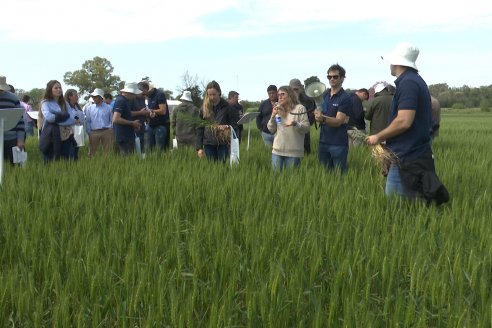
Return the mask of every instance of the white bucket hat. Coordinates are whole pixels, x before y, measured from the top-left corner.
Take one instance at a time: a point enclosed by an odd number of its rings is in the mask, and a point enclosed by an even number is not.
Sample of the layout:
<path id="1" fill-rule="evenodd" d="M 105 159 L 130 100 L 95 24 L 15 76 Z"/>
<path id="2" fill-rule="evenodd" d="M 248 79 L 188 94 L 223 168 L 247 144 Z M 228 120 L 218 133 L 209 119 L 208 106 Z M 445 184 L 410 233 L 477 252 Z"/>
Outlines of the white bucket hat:
<path id="1" fill-rule="evenodd" d="M 399 43 L 390 54 L 385 55 L 380 57 L 392 65 L 396 65 L 410 67 L 418 70 L 418 69 L 415 63 L 419 54 L 419 49 L 413 45 L 409 43 Z"/>
<path id="2" fill-rule="evenodd" d="M 92 97 L 99 96 L 103 99 L 104 99 L 104 91 L 102 89 L 98 88 L 97 88 L 90 94 Z"/>
<path id="3" fill-rule="evenodd" d="M 133 82 L 128 82 L 130 83 L 125 83 L 125 84 L 124 88 L 119 91 L 124 92 L 131 93 L 137 95 L 142 93 L 142 92 L 138 87 L 137 83 Z"/>
<path id="4" fill-rule="evenodd" d="M 6 77 L 4 76 L 0 76 L 0 90 L 6 91 L 10 91 L 10 87 L 6 82 Z"/>
<path id="5" fill-rule="evenodd" d="M 374 93 L 378 93 L 382 91 L 384 88 L 385 90 L 386 85 L 385 84 L 381 82 L 381 83 L 376 84 L 374 87 Z"/>
<path id="6" fill-rule="evenodd" d="M 179 98 L 182 100 L 183 100 L 187 101 L 192 102 L 191 92 L 189 91 L 184 91 L 181 97 Z"/>

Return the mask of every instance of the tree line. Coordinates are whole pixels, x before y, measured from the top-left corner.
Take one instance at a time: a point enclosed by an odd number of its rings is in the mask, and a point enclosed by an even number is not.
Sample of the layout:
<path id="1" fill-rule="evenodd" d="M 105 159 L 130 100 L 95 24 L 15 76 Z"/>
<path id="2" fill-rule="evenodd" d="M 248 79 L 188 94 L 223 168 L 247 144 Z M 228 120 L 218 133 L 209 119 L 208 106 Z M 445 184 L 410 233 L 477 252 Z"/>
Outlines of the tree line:
<path id="1" fill-rule="evenodd" d="M 79 94 L 81 98 L 87 100 L 91 92 L 96 88 L 100 88 L 109 93 L 122 89 L 125 82 L 117 75 L 113 74 L 114 68 L 108 59 L 96 56 L 92 60 L 88 60 L 84 62 L 81 69 L 64 73 L 63 82 L 67 85 L 78 89 Z M 430 93 L 440 101 L 442 108 L 464 109 L 467 108 L 480 108 L 481 111 L 490 111 L 492 107 L 492 85 L 478 87 L 470 87 L 465 85 L 461 87 L 450 87 L 445 83 L 429 85 Z M 176 97 L 173 97 L 173 92 L 169 90 L 163 89 L 168 99 L 176 99 L 186 90 L 190 91 L 192 95 L 192 99 L 196 106 L 200 107 L 203 100 L 203 94 L 207 81 L 200 81 L 197 75 L 190 75 L 187 70 L 181 78 L 181 84 L 176 87 L 179 93 Z M 37 108 L 43 96 L 44 88 L 35 88 L 29 91 L 19 89 L 15 91 L 21 98 L 25 93 L 30 96 L 33 107 Z M 243 99 L 242 104 L 244 108 L 258 108 L 261 100 L 251 101 Z M 316 76 L 312 76 L 304 79 L 304 85 L 306 86 L 314 82 L 318 82 L 321 80 Z M 150 77 L 143 77 L 142 80 L 152 81 Z"/>

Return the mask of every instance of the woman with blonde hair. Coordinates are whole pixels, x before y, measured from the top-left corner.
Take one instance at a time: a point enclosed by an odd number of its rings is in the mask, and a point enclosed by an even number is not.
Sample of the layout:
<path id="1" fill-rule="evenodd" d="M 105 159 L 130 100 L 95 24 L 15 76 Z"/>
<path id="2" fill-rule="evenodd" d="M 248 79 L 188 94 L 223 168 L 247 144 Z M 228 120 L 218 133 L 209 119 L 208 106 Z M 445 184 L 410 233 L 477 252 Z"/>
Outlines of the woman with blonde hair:
<path id="1" fill-rule="evenodd" d="M 215 80 L 207 84 L 203 105 L 199 115 L 201 119 L 205 121 L 205 124 L 201 124 L 196 130 L 197 134 L 196 147 L 197 153 L 199 157 L 206 157 L 212 160 L 225 162 L 229 154 L 229 139 L 230 133 L 229 128 L 231 125 L 237 135 L 238 129 L 237 121 L 239 120 L 238 111 L 231 107 L 227 101 L 221 97 L 221 89 L 219 85 Z"/>
<path id="2" fill-rule="evenodd" d="M 282 170 L 288 167 L 297 167 L 300 163 L 301 159 L 304 154 L 304 135 L 309 132 L 310 126 L 306 109 L 299 101 L 297 95 L 291 87 L 287 86 L 281 86 L 278 90 L 278 102 L 274 107 L 269 121 L 267 125 L 270 132 L 275 135 L 272 150 L 272 168 L 275 170 Z"/>

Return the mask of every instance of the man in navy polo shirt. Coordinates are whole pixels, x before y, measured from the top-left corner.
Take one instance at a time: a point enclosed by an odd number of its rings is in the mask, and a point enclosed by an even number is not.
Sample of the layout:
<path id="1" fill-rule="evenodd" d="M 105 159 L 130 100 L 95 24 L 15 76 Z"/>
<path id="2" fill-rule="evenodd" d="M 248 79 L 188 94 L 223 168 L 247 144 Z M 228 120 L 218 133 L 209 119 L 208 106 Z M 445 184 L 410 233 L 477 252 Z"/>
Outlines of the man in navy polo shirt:
<path id="1" fill-rule="evenodd" d="M 160 151 L 164 151 L 169 148 L 170 134 L 170 117 L 166 97 L 164 92 L 154 87 L 154 86 L 151 82 L 144 80 L 139 83 L 138 86 L 143 93 L 147 98 L 148 104 L 148 108 L 150 111 L 147 134 L 148 148 L 152 151 L 156 145 L 158 146 Z"/>
<path id="2" fill-rule="evenodd" d="M 345 69 L 338 64 L 334 64 L 328 70 L 327 78 L 331 88 L 324 92 L 321 112 L 315 111 L 315 120 L 320 123 L 321 128 L 318 155 L 319 160 L 324 167 L 328 170 L 339 168 L 343 175 L 346 171 L 346 167 L 348 152 L 348 147 L 347 124 L 349 118 L 347 114 L 350 110 L 352 102 L 349 95 L 344 90 L 342 86 L 346 73 Z"/>
<path id="3" fill-rule="evenodd" d="M 391 74 L 397 78 L 395 81 L 396 89 L 390 109 L 389 124 L 386 128 L 376 134 L 368 136 L 367 142 L 372 145 L 376 145 L 385 141 L 387 146 L 397 157 L 398 161 L 391 164 L 387 177 L 385 192 L 387 196 L 396 194 L 402 197 L 413 199 L 417 196 L 415 192 L 402 183 L 400 167 L 407 162 L 413 161 L 426 154 L 432 156 L 430 131 L 431 127 L 431 97 L 427 85 L 418 73 L 415 62 L 419 54 L 419 49 L 409 43 L 399 43 L 392 53 L 381 57 L 389 63 Z"/>
<path id="4" fill-rule="evenodd" d="M 141 93 L 136 83 L 132 82 L 130 83 L 126 83 L 124 89 L 120 90 L 121 94 L 116 97 L 113 112 L 113 129 L 116 141 L 121 155 L 125 156 L 134 151 L 135 147 L 135 132 L 141 128 L 141 123 L 137 120 L 132 120 L 132 116 L 131 112 L 132 106 L 132 102 L 136 97 L 136 95 Z"/>

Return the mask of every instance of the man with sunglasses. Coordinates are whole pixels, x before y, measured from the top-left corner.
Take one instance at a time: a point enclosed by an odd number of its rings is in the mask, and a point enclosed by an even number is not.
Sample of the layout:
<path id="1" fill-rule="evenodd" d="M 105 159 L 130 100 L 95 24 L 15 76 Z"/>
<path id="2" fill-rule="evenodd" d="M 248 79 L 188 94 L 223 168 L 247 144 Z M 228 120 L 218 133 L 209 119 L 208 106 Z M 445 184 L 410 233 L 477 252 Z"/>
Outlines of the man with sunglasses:
<path id="1" fill-rule="evenodd" d="M 351 106 L 351 100 L 349 94 L 346 93 L 342 86 L 345 76 L 345 69 L 338 64 L 334 64 L 328 70 L 327 78 L 329 82 L 330 89 L 325 90 L 323 97 L 321 112 L 317 110 L 315 114 L 316 121 L 320 123 L 321 128 L 318 152 L 318 158 L 321 163 L 327 170 L 340 169 L 343 175 L 346 171 L 346 167 L 348 152 L 348 139 L 347 130 L 348 116 Z"/>

